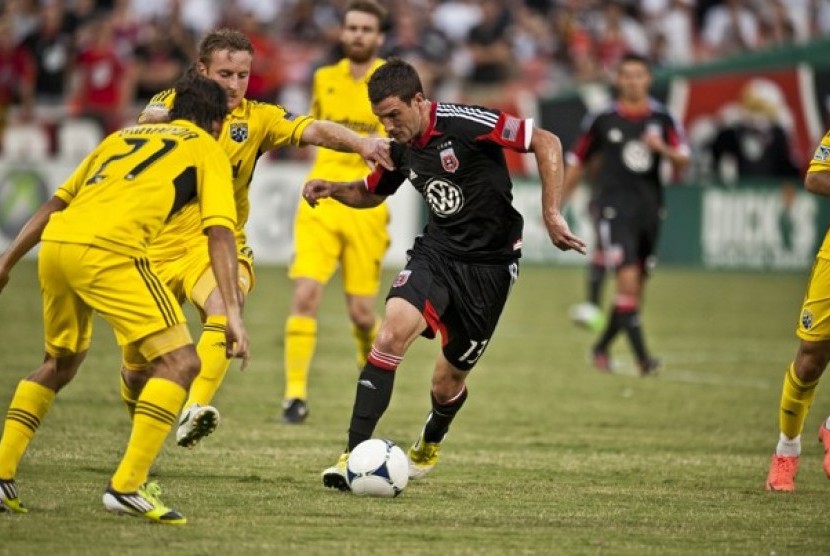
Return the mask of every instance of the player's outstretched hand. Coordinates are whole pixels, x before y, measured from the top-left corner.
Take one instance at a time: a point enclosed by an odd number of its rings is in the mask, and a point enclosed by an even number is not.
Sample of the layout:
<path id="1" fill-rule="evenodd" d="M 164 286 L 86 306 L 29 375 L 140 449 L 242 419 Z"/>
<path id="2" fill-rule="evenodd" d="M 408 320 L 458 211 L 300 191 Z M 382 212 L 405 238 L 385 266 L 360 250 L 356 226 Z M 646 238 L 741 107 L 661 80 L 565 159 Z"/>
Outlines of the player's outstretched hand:
<path id="1" fill-rule="evenodd" d="M 228 315 L 228 319 L 225 330 L 226 358 L 238 358 L 242 359 L 242 370 L 246 369 L 249 358 L 249 339 L 247 331 L 243 323 L 242 318 L 238 315 Z"/>
<path id="2" fill-rule="evenodd" d="M 571 233 L 566 220 L 560 213 L 556 213 L 547 225 L 549 236 L 554 245 L 559 249 L 564 251 L 573 250 L 577 251 L 582 254 L 586 254 L 586 245 L 585 241 Z"/>
<path id="3" fill-rule="evenodd" d="M 333 186 L 332 182 L 319 179 L 312 179 L 304 184 L 302 195 L 311 207 L 315 207 L 318 203 L 319 199 L 320 199 L 332 196 Z"/>
<path id="4" fill-rule="evenodd" d="M 390 140 L 386 138 L 368 137 L 361 140 L 360 153 L 364 160 L 372 167 L 378 164 L 386 169 L 391 171 L 395 169 L 394 163 L 391 158 L 390 153 Z"/>

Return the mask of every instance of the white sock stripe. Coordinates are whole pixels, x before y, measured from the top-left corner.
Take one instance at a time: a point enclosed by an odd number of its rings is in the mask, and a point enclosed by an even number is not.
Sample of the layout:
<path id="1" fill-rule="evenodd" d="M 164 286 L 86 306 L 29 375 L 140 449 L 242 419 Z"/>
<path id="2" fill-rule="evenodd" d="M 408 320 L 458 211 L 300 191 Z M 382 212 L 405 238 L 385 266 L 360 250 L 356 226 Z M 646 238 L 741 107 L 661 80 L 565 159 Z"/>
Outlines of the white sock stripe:
<path id="1" fill-rule="evenodd" d="M 402 357 L 389 354 L 380 351 L 373 347 L 370 355 L 371 357 L 389 365 L 397 366 L 401 363 Z"/>

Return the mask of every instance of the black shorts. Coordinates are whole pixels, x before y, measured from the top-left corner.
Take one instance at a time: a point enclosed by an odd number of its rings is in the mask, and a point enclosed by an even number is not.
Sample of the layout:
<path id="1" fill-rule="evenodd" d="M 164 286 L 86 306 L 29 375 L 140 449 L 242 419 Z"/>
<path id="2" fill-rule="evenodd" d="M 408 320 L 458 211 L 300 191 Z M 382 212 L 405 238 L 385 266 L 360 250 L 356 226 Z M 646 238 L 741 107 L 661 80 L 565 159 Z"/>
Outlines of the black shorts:
<path id="1" fill-rule="evenodd" d="M 659 211 L 639 211 L 639 214 L 626 214 L 609 205 L 600 208 L 596 222 L 598 243 L 598 250 L 602 252 L 607 267 L 615 269 L 626 266 L 640 265 L 646 273 L 654 266 L 662 216 Z"/>
<path id="2" fill-rule="evenodd" d="M 437 332 L 441 333 L 443 354 L 452 365 L 462 370 L 470 370 L 477 362 L 489 343 L 505 304 L 511 287 L 518 276 L 518 261 L 499 265 L 476 265 L 457 261 L 437 254 L 409 251 L 410 258 L 405 269 L 397 275 L 386 298 L 402 298 L 420 310 L 428 325 L 422 334 L 426 338 L 434 338 Z"/>

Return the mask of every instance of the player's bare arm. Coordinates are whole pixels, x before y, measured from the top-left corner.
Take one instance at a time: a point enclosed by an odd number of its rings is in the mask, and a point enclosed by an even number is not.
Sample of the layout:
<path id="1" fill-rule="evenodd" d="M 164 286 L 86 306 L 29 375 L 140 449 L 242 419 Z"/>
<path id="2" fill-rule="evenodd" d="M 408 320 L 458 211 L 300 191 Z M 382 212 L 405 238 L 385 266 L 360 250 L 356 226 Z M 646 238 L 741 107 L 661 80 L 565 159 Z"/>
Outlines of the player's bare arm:
<path id="1" fill-rule="evenodd" d="M 301 139 L 301 145 L 313 145 L 327 148 L 341 152 L 355 153 L 360 154 L 369 164 L 379 164 L 388 170 L 394 170 L 394 164 L 389 153 L 389 140 L 384 138 L 370 137 L 363 137 L 342 125 L 322 120 L 317 120 L 308 125 L 303 131 Z"/>
<path id="2" fill-rule="evenodd" d="M 660 133 L 651 133 L 647 132 L 643 134 L 642 139 L 647 146 L 660 155 L 666 158 L 674 165 L 677 170 L 689 164 L 690 158 L 687 149 L 676 148 L 667 144 Z"/>
<path id="3" fill-rule="evenodd" d="M 561 250 L 575 250 L 584 254 L 586 250 L 586 245 L 584 240 L 572 234 L 567 223 L 560 210 L 563 197 L 564 183 L 564 163 L 561 142 L 557 136 L 545 130 L 534 127 L 530 144 L 530 150 L 534 153 L 542 185 L 542 202 L 543 218 L 550 238 L 554 245 Z"/>
<path id="4" fill-rule="evenodd" d="M 33 214 L 7 248 L 0 256 L 0 292 L 9 281 L 9 275 L 12 269 L 22 257 L 38 244 L 51 215 L 66 208 L 67 203 L 58 197 L 52 197 Z"/>
<path id="5" fill-rule="evenodd" d="M 814 171 L 808 173 L 805 178 L 805 188 L 811 193 L 825 197 L 830 197 L 830 171 Z"/>
<path id="6" fill-rule="evenodd" d="M 234 357 L 243 359 L 243 370 L 247 365 L 249 354 L 249 338 L 242 319 L 242 308 L 237 291 L 238 275 L 238 267 L 236 245 L 232 230 L 223 226 L 210 226 L 206 231 L 211 262 L 211 266 L 225 307 L 227 319 L 226 332 L 226 354 L 228 358 Z"/>
<path id="7" fill-rule="evenodd" d="M 310 206 L 315 207 L 320 199 L 330 197 L 347 206 L 354 208 L 370 208 L 380 205 L 387 197 L 369 192 L 363 180 L 348 182 L 333 182 L 326 180 L 314 179 L 307 182 L 303 188 L 303 196 Z"/>

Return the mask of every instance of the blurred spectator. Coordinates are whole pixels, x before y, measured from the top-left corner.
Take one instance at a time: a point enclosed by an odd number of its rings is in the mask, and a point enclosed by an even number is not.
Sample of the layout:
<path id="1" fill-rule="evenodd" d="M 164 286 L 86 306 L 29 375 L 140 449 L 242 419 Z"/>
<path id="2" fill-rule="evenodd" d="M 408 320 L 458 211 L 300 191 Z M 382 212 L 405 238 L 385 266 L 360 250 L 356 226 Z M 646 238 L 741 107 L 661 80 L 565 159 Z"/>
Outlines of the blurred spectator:
<path id="1" fill-rule="evenodd" d="M 554 21 L 554 35 L 559 37 L 559 44 L 555 54 L 560 67 L 565 71 L 559 76 L 580 82 L 593 81 L 597 75 L 597 67 L 594 54 L 594 41 L 591 33 L 576 8 L 569 6 L 563 6 L 556 10 Z"/>
<path id="2" fill-rule="evenodd" d="M 283 82 L 282 68 L 283 64 L 282 55 L 278 41 L 268 33 L 266 24 L 261 22 L 253 11 L 245 11 L 239 21 L 239 28 L 250 40 L 254 48 L 255 54 L 251 68 L 247 93 L 247 98 L 273 103 L 277 102 Z"/>
<path id="3" fill-rule="evenodd" d="M 202 36 L 212 29 L 217 28 L 219 24 L 222 0 L 178 0 L 180 5 L 179 14 L 183 25 L 193 36 L 197 38 L 194 42 L 198 42 L 198 37 Z"/>
<path id="4" fill-rule="evenodd" d="M 707 57 L 721 57 L 755 50 L 759 45 L 759 21 L 757 15 L 746 6 L 746 0 L 725 0 L 723 4 L 712 7 L 706 14 L 702 30 L 702 38 Z"/>
<path id="5" fill-rule="evenodd" d="M 393 56 L 402 58 L 415 66 L 420 76 L 427 96 L 432 96 L 435 89 L 448 75 L 448 67 L 452 49 L 452 45 L 447 37 L 438 29 L 433 26 L 428 11 L 399 4 L 396 10 L 391 12 L 392 23 L 381 55 L 387 58 Z"/>
<path id="6" fill-rule="evenodd" d="M 9 110 L 12 105 L 18 105 L 20 109 L 20 119 L 25 121 L 30 119 L 33 113 L 35 80 L 36 70 L 34 61 L 30 54 L 18 43 L 12 28 L 13 24 L 11 19 L 4 17 L 0 19 L 0 133 L 6 127 L 9 119 Z"/>
<path id="7" fill-rule="evenodd" d="M 782 0 L 769 0 L 765 7 L 761 12 L 761 16 L 759 22 L 759 32 L 763 46 L 771 46 L 785 44 L 790 44 L 796 42 L 796 29 L 790 14 L 790 9 L 784 4 Z"/>
<path id="8" fill-rule="evenodd" d="M 715 173 L 723 183 L 731 183 L 742 178 L 798 178 L 800 170 L 794 161 L 795 150 L 782 122 L 784 117 L 780 110 L 786 105 L 776 84 L 768 80 L 756 79 L 747 84 L 742 91 L 740 106 L 725 110 L 724 120 L 711 145 L 712 157 Z"/>
<path id="9" fill-rule="evenodd" d="M 143 28 L 134 52 L 135 76 L 136 89 L 135 96 L 138 101 L 144 103 L 161 90 L 171 88 L 175 82 L 184 72 L 190 64 L 190 54 L 175 38 L 175 34 L 170 34 L 170 26 L 156 20 L 147 23 Z"/>
<path id="10" fill-rule="evenodd" d="M 643 0 L 652 2 L 651 9 L 656 11 L 651 12 L 646 22 L 650 29 L 653 45 L 650 56 L 657 66 L 682 66 L 690 64 L 694 60 L 695 54 L 696 36 L 694 16 L 694 10 L 695 0 L 660 0 L 662 5 L 658 6 L 651 0 Z"/>
<path id="11" fill-rule="evenodd" d="M 39 103 L 53 105 L 62 104 L 65 97 L 71 62 L 74 56 L 74 41 L 71 25 L 61 0 L 45 0 L 42 4 L 37 27 L 24 40 L 24 46 L 31 55 L 37 68 L 36 73 L 35 90 Z"/>
<path id="12" fill-rule="evenodd" d="M 617 66 L 624 55 L 631 52 L 646 56 L 649 48 L 646 32 L 639 22 L 627 15 L 623 3 L 619 0 L 609 0 L 605 5 L 600 16 L 597 20 L 596 37 L 596 54 L 600 68 L 609 78 L 615 74 Z"/>
<path id="13" fill-rule="evenodd" d="M 8 30 L 11 35 L 11 38 L 17 45 L 36 28 L 38 21 L 38 4 L 37 0 L 6 0 L 0 4 L 3 10 L 2 16 L 8 20 L 10 26 Z"/>
<path id="14" fill-rule="evenodd" d="M 470 84 L 474 86 L 502 84 L 509 79 L 515 61 L 507 32 L 512 21 L 509 12 L 500 0 L 479 0 L 480 16 L 478 23 L 471 28 L 468 34 L 466 44 L 471 56 L 471 67 L 467 79 Z"/>
<path id="15" fill-rule="evenodd" d="M 94 20 L 83 29 L 84 33 L 76 60 L 73 78 L 73 91 L 68 103 L 70 115 L 92 118 L 100 122 L 106 132 L 111 132 L 120 127 L 130 116 L 129 111 L 134 96 L 134 75 L 129 61 L 122 60 L 119 56 L 110 18 L 103 16 Z"/>
<path id="16" fill-rule="evenodd" d="M 462 43 L 468 37 L 470 30 L 481 20 L 481 11 L 474 0 L 445 0 L 437 5 L 432 13 L 432 25 L 445 34 L 449 39 L 458 44 Z"/>

